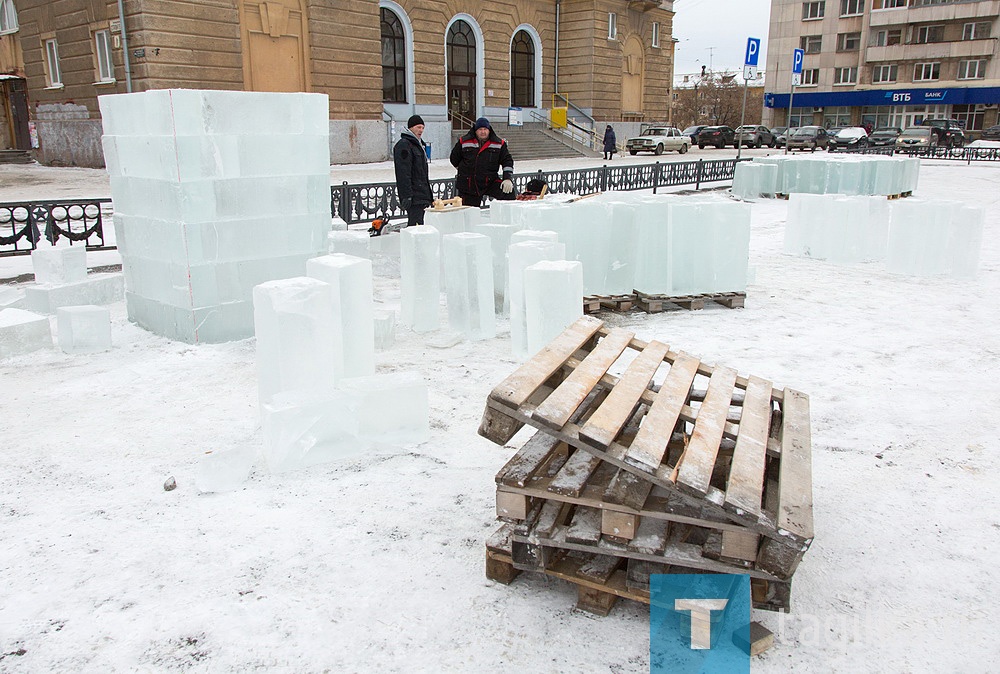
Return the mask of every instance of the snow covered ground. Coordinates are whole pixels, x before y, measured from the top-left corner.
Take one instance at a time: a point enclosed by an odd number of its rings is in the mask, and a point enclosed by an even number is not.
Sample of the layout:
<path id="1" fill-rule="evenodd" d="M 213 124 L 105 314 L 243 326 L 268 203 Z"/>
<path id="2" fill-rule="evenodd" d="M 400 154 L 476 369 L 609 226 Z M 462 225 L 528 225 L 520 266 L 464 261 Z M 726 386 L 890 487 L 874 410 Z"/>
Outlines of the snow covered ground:
<path id="1" fill-rule="evenodd" d="M 425 336 L 399 329 L 395 349 L 377 354 L 379 371 L 420 370 L 430 387 L 432 438 L 425 443 L 277 476 L 258 470 L 239 492 L 201 495 L 193 485 L 198 456 L 207 451 L 259 444 L 253 340 L 197 347 L 168 341 L 129 324 L 122 303 L 112 307 L 113 351 L 69 356 L 56 349 L 0 361 L 0 671 L 478 671 L 489 667 L 528 672 L 648 672 L 648 608 L 621 600 L 607 619 L 574 612 L 575 590 L 564 582 L 525 574 L 507 587 L 484 579 L 484 540 L 494 527 L 494 474 L 526 436 L 501 449 L 475 433 L 489 390 L 515 367 L 503 321 L 497 339 L 437 350 Z M 975 282 L 893 276 L 877 263 L 848 267 L 781 254 L 786 201 L 761 201 L 752 206 L 751 264 L 755 271 L 744 310 L 716 306 L 693 312 L 602 314 L 609 323 L 811 395 L 816 539 L 794 578 L 791 615 L 754 612 L 777 636 L 777 645 L 754 662 L 754 672 L 987 671 L 995 667 L 1000 504 L 995 485 L 1000 456 L 994 417 L 1000 404 L 1000 188 L 1000 165 L 924 160 L 916 196 L 981 204 L 987 211 L 980 272 Z M 107 195 L 103 170 L 0 167 L 0 199 Z M 391 166 L 333 167 L 334 181 L 391 180 Z M 399 282 L 379 277 L 375 290 L 377 303 L 399 307 Z M 31 270 L 22 258 L 0 260 L 0 279 Z M 598 165 L 598 160 L 552 161 L 544 167 Z M 173 475 L 178 489 L 164 492 L 163 482 Z M 437 161 L 435 177 L 451 173 Z"/>

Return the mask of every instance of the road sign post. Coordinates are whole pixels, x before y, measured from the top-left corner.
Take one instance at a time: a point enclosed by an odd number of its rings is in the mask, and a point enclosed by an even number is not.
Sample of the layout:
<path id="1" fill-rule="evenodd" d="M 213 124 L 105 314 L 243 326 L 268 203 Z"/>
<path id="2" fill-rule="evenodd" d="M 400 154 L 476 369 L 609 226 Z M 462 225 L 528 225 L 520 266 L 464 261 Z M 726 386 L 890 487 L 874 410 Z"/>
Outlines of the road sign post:
<path id="1" fill-rule="evenodd" d="M 756 79 L 760 45 L 760 39 L 756 38 L 748 38 L 745 55 L 744 72 L 744 93 L 741 117 L 740 127 L 744 126 L 748 86 L 749 79 Z M 742 143 L 739 139 L 739 133 L 736 134 L 737 154 L 737 162 L 741 156 Z"/>
<path id="2" fill-rule="evenodd" d="M 804 50 L 800 49 L 793 49 L 791 86 L 790 91 L 788 114 L 786 121 L 786 133 L 785 154 L 788 154 L 788 140 L 791 129 L 792 106 L 794 94 L 794 88 L 801 83 L 804 55 Z"/>

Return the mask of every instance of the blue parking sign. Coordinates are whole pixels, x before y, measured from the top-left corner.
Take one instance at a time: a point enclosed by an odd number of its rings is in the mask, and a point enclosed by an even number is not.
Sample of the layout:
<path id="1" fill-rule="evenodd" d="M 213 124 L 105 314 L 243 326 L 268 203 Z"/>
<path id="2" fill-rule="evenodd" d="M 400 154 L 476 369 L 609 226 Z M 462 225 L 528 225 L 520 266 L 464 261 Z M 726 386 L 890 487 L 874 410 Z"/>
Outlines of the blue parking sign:
<path id="1" fill-rule="evenodd" d="M 758 65 L 758 61 L 760 48 L 760 39 L 756 38 L 748 38 L 745 59 L 745 65 L 756 66 Z"/>
<path id="2" fill-rule="evenodd" d="M 793 53 L 793 57 L 792 74 L 801 74 L 803 69 L 804 50 L 800 49 L 794 49 Z"/>

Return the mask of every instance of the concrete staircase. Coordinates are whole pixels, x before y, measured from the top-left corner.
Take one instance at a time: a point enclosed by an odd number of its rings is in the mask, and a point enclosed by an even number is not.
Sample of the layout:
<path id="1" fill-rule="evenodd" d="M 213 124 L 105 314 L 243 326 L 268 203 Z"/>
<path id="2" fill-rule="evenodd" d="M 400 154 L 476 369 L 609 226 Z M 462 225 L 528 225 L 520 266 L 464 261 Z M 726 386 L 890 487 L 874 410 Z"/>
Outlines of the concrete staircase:
<path id="1" fill-rule="evenodd" d="M 530 160 L 599 156 L 599 152 L 593 151 L 586 147 L 563 138 L 556 132 L 546 129 L 543 123 L 526 123 L 522 126 L 511 127 L 503 123 L 492 123 L 493 129 L 500 137 L 507 140 L 509 149 L 515 162 Z M 461 137 L 464 133 L 454 132 L 453 137 L 454 142 Z"/>
<path id="2" fill-rule="evenodd" d="M 32 159 L 28 151 L 20 150 L 0 150 L 0 164 L 23 164 L 32 163 Z"/>

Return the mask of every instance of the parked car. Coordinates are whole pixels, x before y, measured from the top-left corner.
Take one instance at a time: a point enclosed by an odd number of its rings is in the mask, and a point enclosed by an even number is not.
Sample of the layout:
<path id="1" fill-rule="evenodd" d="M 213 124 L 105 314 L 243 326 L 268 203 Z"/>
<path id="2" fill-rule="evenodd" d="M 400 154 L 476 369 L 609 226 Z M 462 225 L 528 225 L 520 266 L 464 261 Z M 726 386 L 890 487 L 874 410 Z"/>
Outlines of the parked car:
<path id="1" fill-rule="evenodd" d="M 727 144 L 736 146 L 735 136 L 735 132 L 731 127 L 725 126 L 710 126 L 704 128 L 699 132 L 697 141 L 699 148 L 703 149 L 707 145 L 713 145 L 718 148 L 724 148 Z"/>
<path id="2" fill-rule="evenodd" d="M 902 132 L 902 129 L 897 127 L 886 127 L 875 129 L 869 136 L 869 143 L 873 146 L 890 146 L 894 145 L 896 140 Z"/>
<path id="3" fill-rule="evenodd" d="M 672 150 L 682 154 L 687 152 L 690 146 L 689 137 L 674 127 L 662 127 L 658 126 L 645 129 L 640 136 L 629 138 L 626 143 L 626 148 L 632 156 L 640 152 L 652 152 L 657 155 L 661 155 L 665 150 Z"/>
<path id="4" fill-rule="evenodd" d="M 829 140 L 828 151 L 834 151 L 839 150 L 865 148 L 869 146 L 869 139 L 868 134 L 864 128 L 860 127 L 847 127 L 830 136 Z"/>
<path id="5" fill-rule="evenodd" d="M 787 141 L 787 137 L 790 133 L 795 131 L 798 127 L 787 127 L 784 126 L 780 127 L 776 127 L 771 130 L 775 137 L 775 147 L 784 147 Z"/>
<path id="6" fill-rule="evenodd" d="M 1000 141 L 1000 125 L 994 125 L 982 131 L 981 136 L 981 140 Z"/>
<path id="7" fill-rule="evenodd" d="M 900 136 L 896 139 L 896 149 L 899 150 L 937 147 L 940 143 L 940 134 L 938 130 L 933 127 L 922 127 L 911 127 L 904 129 Z"/>
<path id="8" fill-rule="evenodd" d="M 775 140 L 774 135 L 766 126 L 758 125 L 744 125 L 737 128 L 735 132 L 737 142 L 745 146 L 758 148 L 764 145 L 771 147 L 775 147 Z"/>
<path id="9" fill-rule="evenodd" d="M 693 125 L 684 129 L 682 133 L 689 136 L 691 140 L 692 146 L 698 142 L 697 138 L 701 130 L 707 127 L 707 125 Z"/>
<path id="10" fill-rule="evenodd" d="M 826 148 L 829 143 L 829 137 L 826 129 L 820 126 L 815 126 L 811 125 L 797 128 L 787 139 L 787 148 L 789 152 L 796 149 L 800 150 L 809 149 L 813 152 L 818 148 Z"/>
<path id="11" fill-rule="evenodd" d="M 941 130 L 939 144 L 948 147 L 963 147 L 966 142 L 963 126 L 964 125 L 956 120 L 950 119 L 926 119 L 922 121 L 921 125 L 936 128 Z"/>

